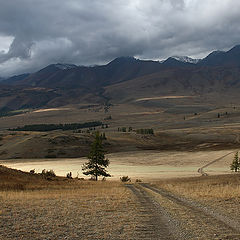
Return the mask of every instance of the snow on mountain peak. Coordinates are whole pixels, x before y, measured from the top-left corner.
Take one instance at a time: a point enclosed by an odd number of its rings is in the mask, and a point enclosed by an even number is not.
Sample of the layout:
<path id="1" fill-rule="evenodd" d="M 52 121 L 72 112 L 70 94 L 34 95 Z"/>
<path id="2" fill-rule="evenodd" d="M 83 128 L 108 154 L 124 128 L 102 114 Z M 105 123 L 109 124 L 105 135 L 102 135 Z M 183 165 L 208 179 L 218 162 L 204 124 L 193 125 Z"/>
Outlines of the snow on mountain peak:
<path id="1" fill-rule="evenodd" d="M 56 66 L 54 67 L 56 67 L 62 70 L 66 70 L 74 68 L 78 67 L 77 66 L 73 64 L 62 64 L 58 63 L 54 65 Z"/>
<path id="2" fill-rule="evenodd" d="M 187 56 L 172 56 L 172 58 L 178 61 L 188 63 L 196 64 L 201 60 L 199 59 L 193 59 Z"/>

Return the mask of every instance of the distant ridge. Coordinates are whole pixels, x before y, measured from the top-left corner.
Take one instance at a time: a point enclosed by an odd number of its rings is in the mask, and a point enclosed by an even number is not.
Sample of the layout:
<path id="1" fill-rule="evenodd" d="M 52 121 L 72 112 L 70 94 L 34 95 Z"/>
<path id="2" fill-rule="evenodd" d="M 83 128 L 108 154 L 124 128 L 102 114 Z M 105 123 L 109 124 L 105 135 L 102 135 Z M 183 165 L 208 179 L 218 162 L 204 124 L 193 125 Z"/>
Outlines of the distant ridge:
<path id="1" fill-rule="evenodd" d="M 115 59 L 105 65 L 93 66 L 77 66 L 73 64 L 67 64 L 59 63 L 49 65 L 42 69 L 32 74 L 26 73 L 6 79 L 0 82 L 0 109 L 8 109 L 13 110 L 25 108 L 31 108 L 63 106 L 68 104 L 85 103 L 102 103 L 130 101 L 138 96 L 142 98 L 154 95 L 159 96 L 169 94 L 185 94 L 189 95 L 200 94 L 208 94 L 212 92 L 217 92 L 224 95 L 228 91 L 230 96 L 235 91 L 240 90 L 240 44 L 227 51 L 214 51 L 202 60 L 190 58 L 186 56 L 176 56 L 170 57 L 164 61 L 141 60 L 130 56 L 123 56 Z"/>
<path id="2" fill-rule="evenodd" d="M 240 45 L 237 45 L 231 49 L 230 50 L 225 52 L 223 51 L 215 51 L 209 54 L 206 58 L 202 59 L 199 63 L 199 65 L 210 66 L 240 66 Z"/>

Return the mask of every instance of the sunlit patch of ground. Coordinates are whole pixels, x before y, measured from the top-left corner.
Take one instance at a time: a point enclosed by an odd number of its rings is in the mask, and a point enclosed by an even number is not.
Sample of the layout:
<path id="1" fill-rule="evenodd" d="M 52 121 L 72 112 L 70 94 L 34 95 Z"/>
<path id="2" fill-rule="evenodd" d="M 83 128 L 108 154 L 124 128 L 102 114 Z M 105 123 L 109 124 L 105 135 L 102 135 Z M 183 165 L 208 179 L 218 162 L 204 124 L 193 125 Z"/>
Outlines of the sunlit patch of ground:
<path id="1" fill-rule="evenodd" d="M 70 108 L 50 108 L 46 109 L 40 109 L 32 112 L 37 113 L 42 112 L 57 111 L 70 110 Z"/>
<path id="2" fill-rule="evenodd" d="M 148 179 L 167 178 L 182 177 L 197 176 L 200 174 L 196 171 L 204 165 L 232 151 L 230 150 L 224 150 L 220 151 L 202 151 L 196 152 L 164 151 L 161 152 L 157 151 L 145 151 L 127 152 L 108 154 L 107 158 L 111 161 L 108 169 L 113 178 L 110 179 L 119 179 L 119 177 L 126 175 L 134 179 Z M 77 158 L 73 159 L 48 159 L 44 160 L 36 159 L 22 159 L 7 161 L 1 161 L 1 163 L 9 167 L 19 169 L 25 171 L 29 171 L 35 168 L 36 172 L 40 172 L 44 169 L 53 169 L 57 175 L 64 176 L 69 172 L 73 172 L 73 176 L 85 177 L 82 173 L 81 167 L 87 160 L 87 158 Z M 211 175 L 230 173 L 230 164 L 233 158 L 234 153 L 233 153 L 203 170 Z"/>
<path id="3" fill-rule="evenodd" d="M 158 97 L 152 97 L 146 98 L 142 98 L 135 100 L 136 102 L 143 101 L 155 100 L 168 99 L 173 99 L 188 98 L 193 98 L 193 96 L 160 96 Z"/>

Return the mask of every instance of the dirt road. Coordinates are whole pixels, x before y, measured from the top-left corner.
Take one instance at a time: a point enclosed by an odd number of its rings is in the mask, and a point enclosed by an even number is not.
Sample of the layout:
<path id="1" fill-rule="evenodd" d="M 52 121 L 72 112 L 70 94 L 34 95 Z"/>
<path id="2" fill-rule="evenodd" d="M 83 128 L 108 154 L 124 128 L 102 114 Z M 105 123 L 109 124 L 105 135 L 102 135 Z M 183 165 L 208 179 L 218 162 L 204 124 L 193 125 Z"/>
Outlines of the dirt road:
<path id="1" fill-rule="evenodd" d="M 204 171 L 204 167 L 205 168 L 223 159 L 229 155 L 234 153 L 237 151 L 232 151 L 234 152 L 231 152 L 227 154 L 225 154 L 225 155 L 210 162 L 206 164 L 200 168 L 198 169 L 198 173 L 199 173 L 203 176 L 207 176 L 208 174 Z"/>
<path id="2" fill-rule="evenodd" d="M 170 230 L 170 224 L 168 224 L 170 220 L 169 216 L 166 213 L 161 207 L 154 199 L 149 196 L 149 194 L 141 188 L 137 187 L 134 185 L 128 184 L 130 185 L 126 185 L 133 193 L 135 195 L 141 206 L 138 212 L 138 218 L 141 219 L 142 224 L 136 227 L 136 231 L 135 236 L 136 234 L 136 239 L 162 239 L 171 240 L 175 239 L 172 234 Z"/>
<path id="3" fill-rule="evenodd" d="M 143 224 L 144 227 L 137 229 L 138 239 L 182 239 L 186 240 L 191 239 L 219 239 L 228 239 L 235 240 L 240 239 L 240 234 L 239 223 L 234 221 L 231 217 L 226 216 L 196 202 L 191 200 L 185 199 L 162 189 L 156 188 L 151 185 L 144 183 L 133 185 L 126 185 L 133 193 L 141 204 L 140 218 L 142 218 Z"/>

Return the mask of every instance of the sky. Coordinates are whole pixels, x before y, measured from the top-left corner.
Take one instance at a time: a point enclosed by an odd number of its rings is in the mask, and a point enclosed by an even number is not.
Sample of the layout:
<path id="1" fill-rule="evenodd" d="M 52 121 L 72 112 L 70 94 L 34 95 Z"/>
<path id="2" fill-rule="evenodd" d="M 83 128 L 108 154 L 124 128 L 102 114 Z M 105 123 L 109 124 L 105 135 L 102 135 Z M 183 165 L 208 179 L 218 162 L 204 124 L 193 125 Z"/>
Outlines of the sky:
<path id="1" fill-rule="evenodd" d="M 70 63 L 78 65 L 87 65 L 104 64 L 119 56 L 134 56 L 141 59 L 161 60 L 170 56 L 185 55 L 195 58 L 202 58 L 214 50 L 227 50 L 240 43 L 240 1 L 235 0 L 116 0 L 28 0 L 0 0 L 0 76 L 4 77 L 27 72 L 33 72 L 53 63 Z"/>

